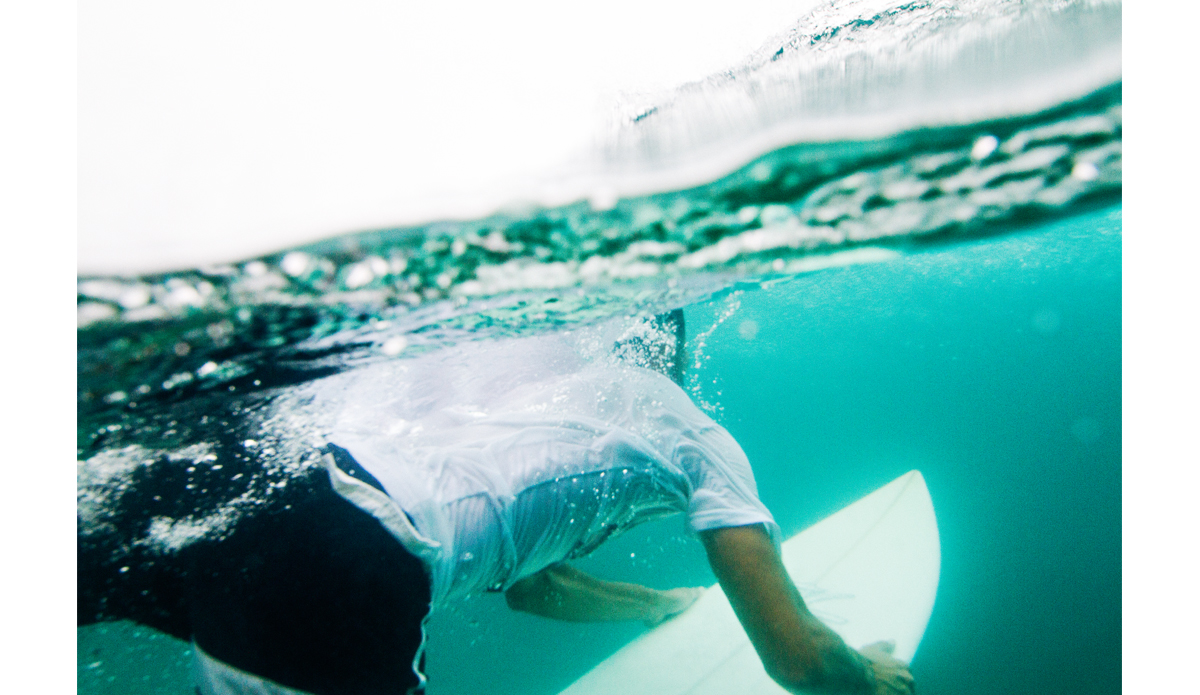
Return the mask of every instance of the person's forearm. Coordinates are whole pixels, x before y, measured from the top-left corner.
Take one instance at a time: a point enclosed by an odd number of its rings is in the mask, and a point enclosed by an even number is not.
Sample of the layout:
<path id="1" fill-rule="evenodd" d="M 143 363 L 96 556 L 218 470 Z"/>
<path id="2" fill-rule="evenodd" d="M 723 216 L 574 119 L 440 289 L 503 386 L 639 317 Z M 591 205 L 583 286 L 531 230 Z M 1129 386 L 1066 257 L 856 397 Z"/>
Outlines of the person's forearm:
<path id="1" fill-rule="evenodd" d="M 852 693 L 875 693 L 874 673 L 866 659 L 846 644 L 843 639 L 804 608 L 807 639 L 813 647 L 813 658 L 807 663 L 804 672 L 791 676 L 803 682 L 803 692 Z"/>
<path id="2" fill-rule="evenodd" d="M 772 540 L 760 526 L 747 526 L 711 530 L 701 533 L 714 572 L 769 675 L 783 688 L 796 693 L 871 693 L 874 689 L 873 672 L 858 654 L 845 645 L 841 638 L 811 614 L 787 573 Z"/>
<path id="3" fill-rule="evenodd" d="M 564 564 L 559 564 L 519 582 L 506 593 L 507 604 L 516 610 L 556 619 L 577 622 L 593 622 L 639 620 L 652 622 L 662 618 L 667 602 L 663 592 L 634 584 L 601 580 Z"/>
<path id="4" fill-rule="evenodd" d="M 847 645 L 842 638 L 809 611 L 798 591 L 789 579 L 785 586 L 797 622 L 795 631 L 784 636 L 777 633 L 768 644 L 756 644 L 756 649 L 772 653 L 759 655 L 774 662 L 773 677 L 789 691 L 801 693 L 828 693 L 833 694 L 874 693 L 874 676 L 865 659 Z M 776 614 L 777 626 L 789 622 Z"/>

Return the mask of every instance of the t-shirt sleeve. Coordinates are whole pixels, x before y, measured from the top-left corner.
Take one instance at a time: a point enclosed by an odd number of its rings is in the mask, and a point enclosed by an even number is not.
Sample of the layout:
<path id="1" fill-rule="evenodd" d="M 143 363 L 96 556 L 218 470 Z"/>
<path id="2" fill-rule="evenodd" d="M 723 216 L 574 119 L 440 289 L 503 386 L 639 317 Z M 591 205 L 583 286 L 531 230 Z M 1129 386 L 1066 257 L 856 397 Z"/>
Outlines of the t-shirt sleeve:
<path id="1" fill-rule="evenodd" d="M 675 462 L 685 471 L 692 483 L 692 492 L 687 513 L 689 529 L 695 532 L 725 527 L 764 524 L 777 545 L 780 541 L 780 530 L 770 513 L 759 499 L 756 484 L 750 464 L 743 450 L 724 428 L 710 420 L 707 424 L 692 430 L 679 440 L 675 453 Z"/>
<path id="2" fill-rule="evenodd" d="M 679 386 L 663 375 L 645 369 L 629 369 L 617 380 L 641 402 L 624 408 L 637 416 L 632 419 L 633 429 L 647 438 L 655 449 L 667 459 L 675 474 L 687 481 L 687 517 L 689 529 L 694 533 L 718 528 L 763 524 L 778 546 L 781 531 L 770 513 L 759 499 L 755 479 L 747 456 L 728 431 L 699 409 Z"/>

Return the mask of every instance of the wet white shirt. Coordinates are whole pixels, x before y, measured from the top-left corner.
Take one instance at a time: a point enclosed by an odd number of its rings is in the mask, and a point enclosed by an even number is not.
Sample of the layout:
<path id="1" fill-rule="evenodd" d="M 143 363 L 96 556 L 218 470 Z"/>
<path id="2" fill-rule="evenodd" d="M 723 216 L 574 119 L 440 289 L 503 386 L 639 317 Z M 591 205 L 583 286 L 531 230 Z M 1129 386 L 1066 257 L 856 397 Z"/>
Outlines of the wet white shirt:
<path id="1" fill-rule="evenodd" d="M 430 566 L 434 603 L 487 590 L 502 590 L 550 565 L 587 554 L 606 539 L 638 523 L 674 513 L 685 513 L 691 531 L 763 523 L 778 540 L 778 527 L 759 499 L 748 459 L 731 436 L 696 407 L 676 384 L 656 372 L 606 359 L 587 361 L 566 338 L 552 336 L 465 344 L 413 359 L 392 361 L 357 371 L 350 380 L 335 383 L 346 401 L 328 440 L 348 450 L 381 484 L 404 517 L 334 481 L 340 493 L 394 528 L 412 523 L 409 531 L 392 532 Z"/>

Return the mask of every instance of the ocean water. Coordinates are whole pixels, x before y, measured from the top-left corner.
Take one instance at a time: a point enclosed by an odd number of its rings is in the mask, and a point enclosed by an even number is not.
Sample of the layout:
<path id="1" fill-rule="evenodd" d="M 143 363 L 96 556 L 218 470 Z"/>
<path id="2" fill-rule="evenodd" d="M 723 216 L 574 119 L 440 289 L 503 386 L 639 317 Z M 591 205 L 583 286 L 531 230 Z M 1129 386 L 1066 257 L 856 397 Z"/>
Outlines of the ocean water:
<path id="1" fill-rule="evenodd" d="M 654 173 L 662 191 L 511 211 L 480 220 L 361 232 L 259 258 L 147 277 L 79 278 L 78 427 L 80 558 L 119 581 L 123 566 L 222 530 L 237 512 L 182 496 L 164 522 L 125 536 L 105 524 L 112 507 L 136 498 L 135 470 L 146 465 L 196 468 L 214 442 L 252 437 L 261 473 L 244 482 L 250 500 L 311 467 L 323 419 L 296 396 L 312 379 L 382 360 L 401 359 L 459 341 L 589 328 L 683 307 L 688 329 L 687 391 L 742 444 L 754 467 L 762 498 L 789 536 L 913 467 L 925 475 L 938 517 L 943 553 L 938 599 L 912 668 L 921 693 L 1114 692 L 1120 691 L 1121 481 L 1121 82 L 1109 74 L 1114 37 L 1119 67 L 1120 6 L 1112 3 L 855 3 L 818 10 L 739 69 L 634 108 L 606 151 L 613 171 L 653 162 L 682 162 L 690 151 L 721 172 L 696 185 L 670 187 L 671 173 Z M 496 596 L 483 596 L 438 613 L 430 629 L 430 693 L 554 693 L 645 629 L 638 625 L 564 625 L 510 612 Z M 148 628 L 113 622 L 78 629 L 79 693 L 189 694 L 188 646 Z M 633 529 L 580 563 L 601 576 L 661 587 L 713 583 L 701 549 L 676 519 Z M 835 137 L 804 138 L 839 119 L 859 124 Z"/>
<path id="2" fill-rule="evenodd" d="M 912 667 L 921 693 L 1120 692 L 1121 660 L 1121 212 L 1118 204 L 1024 230 L 999 240 L 958 244 L 882 263 L 831 270 L 738 291 L 687 308 L 688 327 L 712 328 L 697 377 L 702 401 L 721 404 L 715 416 L 743 446 L 754 467 L 760 495 L 789 536 L 911 469 L 922 470 L 933 500 L 942 544 L 941 578 L 932 617 Z M 509 614 L 501 601 L 485 597 L 438 621 L 430 650 L 431 692 L 555 692 L 643 630 L 638 626 L 573 626 Z M 713 583 L 701 546 L 674 520 L 635 530 L 605 545 L 585 566 L 598 574 L 663 587 Z"/>

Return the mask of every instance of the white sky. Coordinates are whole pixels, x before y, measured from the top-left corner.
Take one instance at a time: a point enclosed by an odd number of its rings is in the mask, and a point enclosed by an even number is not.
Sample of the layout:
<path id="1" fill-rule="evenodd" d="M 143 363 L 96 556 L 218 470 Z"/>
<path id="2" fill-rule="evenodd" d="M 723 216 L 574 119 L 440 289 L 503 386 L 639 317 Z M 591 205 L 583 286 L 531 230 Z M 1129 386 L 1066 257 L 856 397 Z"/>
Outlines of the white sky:
<path id="1" fill-rule="evenodd" d="M 773 35 L 786 31 L 816 0 L 749 0 L 732 5 L 690 0 L 638 0 L 415 3 L 365 0 L 351 3 L 111 0 L 79 3 L 79 272 L 149 272 L 236 260 L 339 233 L 448 217 L 471 218 L 537 195 L 533 180 L 586 151 L 620 91 L 663 90 L 736 65 Z"/>

